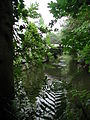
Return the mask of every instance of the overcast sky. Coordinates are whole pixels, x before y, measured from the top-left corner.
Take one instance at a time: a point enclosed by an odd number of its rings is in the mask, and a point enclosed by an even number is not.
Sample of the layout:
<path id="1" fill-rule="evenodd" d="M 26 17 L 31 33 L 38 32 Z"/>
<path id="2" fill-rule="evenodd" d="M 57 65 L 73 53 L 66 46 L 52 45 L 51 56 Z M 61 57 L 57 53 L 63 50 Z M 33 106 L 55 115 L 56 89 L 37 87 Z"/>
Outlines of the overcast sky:
<path id="1" fill-rule="evenodd" d="M 39 3 L 39 11 L 41 14 L 44 20 L 45 24 L 49 25 L 47 24 L 49 23 L 52 18 L 53 20 L 53 15 L 51 13 L 50 15 L 49 8 L 47 8 L 48 4 L 51 0 L 27 0 L 23 0 L 25 1 L 25 5 L 28 7 L 29 7 L 31 2 L 34 3 L 36 2 Z M 56 1 L 54 0 L 52 0 L 52 1 Z"/>
<path id="2" fill-rule="evenodd" d="M 43 18 L 46 25 L 48 25 L 51 20 L 54 19 L 52 14 L 50 14 L 49 9 L 50 8 L 47 8 L 49 2 L 52 1 L 57 1 L 55 0 L 23 0 L 25 1 L 25 5 L 28 7 L 30 7 L 31 2 L 32 3 L 36 3 L 35 2 L 39 3 L 39 11 Z M 55 29 L 56 27 L 61 29 L 61 27 L 58 27 L 61 25 L 59 23 L 63 23 L 63 20 L 66 18 L 62 19 L 61 18 L 61 22 L 60 21 L 56 24 L 55 25 Z"/>

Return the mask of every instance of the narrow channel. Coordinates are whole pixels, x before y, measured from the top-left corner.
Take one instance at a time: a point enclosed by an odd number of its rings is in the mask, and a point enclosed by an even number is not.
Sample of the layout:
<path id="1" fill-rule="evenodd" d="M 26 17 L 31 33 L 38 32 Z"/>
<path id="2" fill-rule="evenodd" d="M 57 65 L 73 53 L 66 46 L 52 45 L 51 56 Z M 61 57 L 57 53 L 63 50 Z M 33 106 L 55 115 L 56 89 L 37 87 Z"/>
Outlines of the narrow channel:
<path id="1" fill-rule="evenodd" d="M 54 61 L 51 63 L 43 64 L 45 65 L 36 68 L 31 71 L 27 71 L 27 76 L 28 76 L 24 84 L 25 89 L 27 94 L 29 98 L 31 103 L 34 104 L 35 110 L 35 120 L 64 120 L 66 119 L 66 115 L 65 110 L 67 102 L 66 95 L 66 91 L 62 84 L 63 81 L 68 82 L 72 81 L 73 87 L 78 89 L 85 90 L 83 89 L 90 90 L 89 85 L 90 87 L 90 81 L 89 83 L 90 78 L 90 74 L 89 74 L 79 66 L 74 65 L 72 62 L 73 62 L 71 56 L 66 55 L 62 55 L 58 60 Z"/>

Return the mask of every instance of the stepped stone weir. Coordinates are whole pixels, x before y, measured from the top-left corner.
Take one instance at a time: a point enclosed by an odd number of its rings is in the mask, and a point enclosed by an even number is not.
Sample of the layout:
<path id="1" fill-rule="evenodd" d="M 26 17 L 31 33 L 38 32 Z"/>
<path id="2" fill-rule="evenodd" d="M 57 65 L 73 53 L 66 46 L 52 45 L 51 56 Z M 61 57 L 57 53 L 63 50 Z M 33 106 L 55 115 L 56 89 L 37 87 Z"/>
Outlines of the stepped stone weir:
<path id="1" fill-rule="evenodd" d="M 62 87 L 61 82 L 57 81 L 53 81 L 52 84 L 45 88 L 44 86 L 44 90 L 40 92 L 39 96 L 37 97 L 36 106 L 36 115 L 35 120 L 65 120 L 66 118 L 65 107 L 66 109 L 66 102 L 64 90 Z M 48 90 L 47 88 L 49 87 L 52 88 Z M 55 89 L 55 87 L 56 85 L 58 89 Z M 53 89 L 52 87 L 53 85 Z"/>

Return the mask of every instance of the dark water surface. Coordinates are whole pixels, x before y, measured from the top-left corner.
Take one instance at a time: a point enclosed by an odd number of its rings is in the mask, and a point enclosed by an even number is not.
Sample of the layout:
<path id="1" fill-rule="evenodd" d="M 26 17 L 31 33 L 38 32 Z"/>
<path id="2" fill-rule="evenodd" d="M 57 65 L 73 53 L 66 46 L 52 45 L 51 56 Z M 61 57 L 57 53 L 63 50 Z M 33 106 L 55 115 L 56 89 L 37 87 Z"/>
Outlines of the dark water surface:
<path id="1" fill-rule="evenodd" d="M 81 90 L 85 90 L 83 89 L 90 90 L 90 73 L 89 73 L 81 68 L 82 67 L 78 66 L 73 62 L 71 57 L 66 55 L 62 55 L 58 60 L 53 62 L 54 63 L 49 63 L 45 64 L 42 66 L 35 68 L 34 68 L 31 70 L 27 71 L 26 81 L 24 82 L 24 86 L 27 94 L 29 98 L 31 103 L 36 103 L 36 120 L 55 120 L 53 119 L 58 120 L 62 118 L 62 120 L 65 119 L 65 115 L 64 112 L 66 103 L 65 96 L 65 91 L 63 87 L 62 89 L 62 81 L 66 81 L 68 82 L 72 80 L 73 87 L 78 89 Z M 61 116 L 60 114 L 61 111 Z M 59 112 L 59 116 L 58 114 Z"/>

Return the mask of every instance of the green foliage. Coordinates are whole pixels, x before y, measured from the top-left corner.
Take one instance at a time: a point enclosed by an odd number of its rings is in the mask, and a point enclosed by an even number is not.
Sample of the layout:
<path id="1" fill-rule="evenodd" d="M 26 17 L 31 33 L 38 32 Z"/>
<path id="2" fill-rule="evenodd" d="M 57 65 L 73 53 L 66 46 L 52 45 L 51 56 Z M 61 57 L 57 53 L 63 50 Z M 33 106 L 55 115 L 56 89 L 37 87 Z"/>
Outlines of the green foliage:
<path id="1" fill-rule="evenodd" d="M 45 40 L 47 44 L 51 46 L 51 44 L 60 44 L 61 43 L 61 39 L 63 34 L 59 31 L 60 32 L 55 33 L 53 32 L 49 32 L 47 33 L 45 38 L 43 39 Z"/>
<path id="2" fill-rule="evenodd" d="M 51 31 L 45 24 L 43 19 L 42 16 L 41 16 L 39 20 L 38 26 L 38 30 L 39 29 L 41 33 L 47 33 Z"/>
<path id="3" fill-rule="evenodd" d="M 63 16 L 69 16 L 69 15 L 73 17 L 77 17 L 76 16 L 78 12 L 80 7 L 85 3 L 86 5 L 86 0 L 56 0 L 56 2 L 51 1 L 51 3 L 48 3 L 50 10 L 50 11 L 54 16 L 57 20 L 58 19 L 62 17 Z"/>
<path id="4" fill-rule="evenodd" d="M 18 2 L 18 8 L 17 6 L 18 12 L 18 17 L 21 17 L 19 18 L 23 17 L 23 18 L 27 17 L 28 12 L 26 8 L 25 10 L 25 6 L 23 2 L 25 1 L 21 0 Z"/>
<path id="5" fill-rule="evenodd" d="M 89 66 L 89 73 L 90 71 L 90 44 L 86 44 L 86 45 L 80 53 L 79 57 L 77 58 L 80 60 L 86 61 L 85 62 L 85 64 Z"/>
<path id="6" fill-rule="evenodd" d="M 39 20 L 39 24 L 41 28 L 41 26 L 44 27 L 45 26 L 44 19 L 43 20 L 42 15 Z"/>
<path id="7" fill-rule="evenodd" d="M 24 40 L 23 38 L 22 44 L 23 56 L 27 63 L 29 62 L 40 63 L 42 62 L 45 52 L 45 46 L 44 42 L 38 32 L 38 30 L 34 23 L 29 23 L 29 24 L 26 30 Z"/>
<path id="8" fill-rule="evenodd" d="M 86 62 L 84 63 L 90 65 L 90 53 L 89 55 L 90 51 L 89 52 L 90 45 L 90 41 L 89 28 L 90 30 L 89 23 L 89 8 L 86 6 L 87 7 L 83 6 L 82 7 L 79 13 L 77 14 L 80 16 L 76 17 L 79 19 L 72 19 L 72 18 L 68 20 L 70 21 L 67 28 L 64 31 L 63 29 L 63 34 L 64 36 L 62 40 L 62 44 L 64 45 L 65 49 L 66 50 L 70 52 L 68 53 L 75 54 L 73 53 L 78 54 L 78 58 L 79 60 L 81 59 Z M 88 18 L 87 16 L 88 14 Z"/>
<path id="9" fill-rule="evenodd" d="M 21 18 L 26 21 L 27 21 L 27 17 L 35 18 L 39 18 L 40 16 L 41 15 L 37 12 L 38 8 L 38 4 L 36 3 L 34 4 L 32 3 L 29 8 L 26 8 L 24 4 L 24 0 L 14 0 L 16 1 L 13 0 L 13 7 L 14 15 L 13 13 L 14 18 L 14 22 L 19 22 L 17 21 Z"/>
<path id="10" fill-rule="evenodd" d="M 24 24 L 19 26 L 17 23 L 15 23 L 14 28 L 14 38 L 13 42 L 14 46 L 14 71 L 15 77 L 18 76 L 20 76 L 20 74 L 22 70 L 22 66 L 25 66 L 27 68 L 29 64 L 35 64 L 39 63 L 37 64 L 42 63 L 45 52 L 45 47 L 46 43 L 42 40 L 41 35 L 37 32 L 39 31 L 35 24 L 33 23 L 29 23 L 28 21 L 28 17 L 29 17 L 34 19 L 40 17 L 40 15 L 37 11 L 38 9 L 38 5 L 37 3 L 33 4 L 31 4 L 29 8 L 25 8 L 25 6 L 23 0 L 19 1 L 18 1 L 16 5 L 15 12 L 15 13 L 17 12 L 18 14 L 17 21 L 20 19 L 22 19 L 24 23 L 22 23 Z M 45 30 L 46 32 L 46 29 Z"/>
<path id="11" fill-rule="evenodd" d="M 49 3 L 49 5 L 51 13 L 53 13 L 54 17 L 57 19 L 61 18 L 63 16 L 68 16 L 67 24 L 63 30 L 62 31 L 62 43 L 64 47 L 64 50 L 69 52 L 71 54 L 76 55 L 80 58 L 84 60 L 85 64 L 88 64 L 90 67 L 90 61 L 89 63 L 90 59 L 89 51 L 90 41 L 90 34 L 89 36 L 90 28 L 89 24 L 90 20 L 90 12 L 89 8 L 90 10 L 89 2 L 86 0 L 70 0 L 72 1 L 65 0 L 63 1 L 59 0 L 55 1 L 57 2 L 53 2 Z"/>
<path id="12" fill-rule="evenodd" d="M 46 43 L 49 45 L 51 44 L 50 37 L 48 33 L 45 38 Z"/>
<path id="13" fill-rule="evenodd" d="M 17 22 L 18 20 L 18 19 L 22 19 L 24 23 L 24 25 L 20 25 L 20 26 L 16 24 L 15 23 L 14 34 L 14 43 L 13 41 L 14 45 L 14 65 L 16 65 L 16 71 L 17 71 L 17 65 L 19 69 L 23 67 L 22 66 L 21 63 L 32 64 L 41 64 L 47 52 L 46 48 L 45 45 L 46 47 L 46 43 L 43 39 L 42 41 L 42 34 L 45 33 L 49 32 L 50 31 L 44 24 L 44 20 L 43 23 L 41 19 L 40 26 L 38 27 L 36 27 L 36 25 L 32 23 L 29 23 L 28 19 L 29 17 L 35 19 L 35 18 L 39 18 L 40 16 L 41 15 L 37 12 L 38 8 L 38 4 L 37 3 L 33 4 L 31 4 L 29 8 L 25 8 L 25 6 L 23 2 L 23 0 L 19 1 L 18 1 L 17 5 L 17 9 L 14 9 L 18 11 L 18 15 Z M 28 66 L 27 64 L 26 66 Z M 17 73 L 18 73 L 18 72 L 15 72 Z M 22 62 L 23 61 L 25 62 Z"/>
<path id="14" fill-rule="evenodd" d="M 34 119 L 34 111 L 33 107 L 35 107 L 31 104 L 29 99 L 23 86 L 22 80 L 20 78 L 19 81 L 15 81 L 15 90 L 16 94 L 15 95 L 15 99 L 13 101 L 13 105 L 12 106 L 14 110 L 14 112 L 13 113 L 16 119 L 14 120 L 25 120 Z"/>
<path id="15" fill-rule="evenodd" d="M 82 120 L 87 119 L 88 120 L 90 116 L 89 113 L 90 115 L 90 92 L 87 90 L 78 90 L 74 88 L 73 87 L 71 82 L 69 83 L 65 83 L 67 82 L 63 83 L 63 86 L 66 88 L 67 92 L 67 103 L 66 110 L 67 116 L 67 120 L 79 120 L 84 119 Z"/>
<path id="16" fill-rule="evenodd" d="M 90 65 L 90 44 L 87 44 L 82 51 L 82 57 L 85 61 L 85 63 Z"/>
<path id="17" fill-rule="evenodd" d="M 13 10 L 14 23 L 15 22 L 17 22 L 19 18 L 20 14 L 20 11 L 22 11 L 22 10 L 24 7 L 24 3 L 23 2 L 25 1 L 21 0 L 17 1 L 19 0 L 12 0 Z M 21 10 L 18 9 L 20 8 Z M 20 4 L 20 5 L 19 6 L 19 4 Z"/>
<path id="18" fill-rule="evenodd" d="M 28 8 L 28 17 L 33 18 L 39 18 L 41 15 L 37 12 L 38 8 L 38 3 L 33 4 L 33 2 L 30 6 L 30 8 Z"/>
<path id="19" fill-rule="evenodd" d="M 76 118 L 77 119 L 79 119 L 84 118 L 82 119 L 86 118 L 89 119 L 89 115 L 90 105 L 89 99 L 90 101 L 90 92 L 86 90 L 81 90 L 83 91 L 78 90 L 80 91 L 76 90 L 72 90 L 71 93 L 72 98 L 71 99 L 74 109 L 74 112 L 73 113 Z M 77 113 L 74 113 L 75 112 Z"/>

